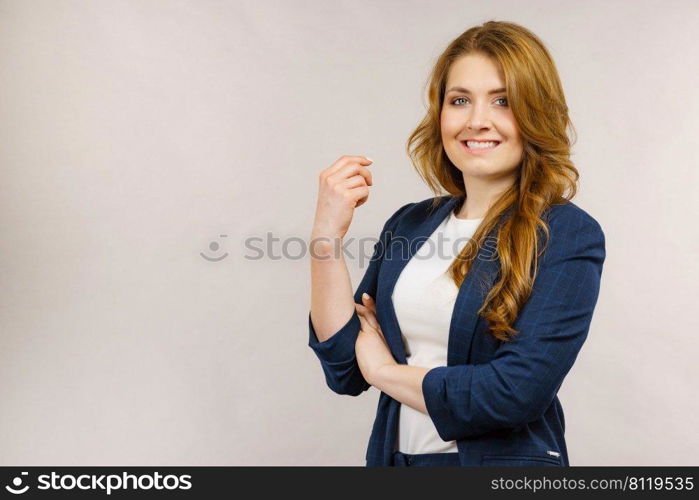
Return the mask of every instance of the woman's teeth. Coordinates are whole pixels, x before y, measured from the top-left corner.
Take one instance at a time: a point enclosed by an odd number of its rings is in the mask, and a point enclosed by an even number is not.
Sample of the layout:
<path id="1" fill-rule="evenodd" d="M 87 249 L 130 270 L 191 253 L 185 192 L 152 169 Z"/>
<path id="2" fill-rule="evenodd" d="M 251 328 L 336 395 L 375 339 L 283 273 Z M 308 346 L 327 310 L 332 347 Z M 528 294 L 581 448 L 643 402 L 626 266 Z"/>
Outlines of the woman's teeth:
<path id="1" fill-rule="evenodd" d="M 466 141 L 466 145 L 470 148 L 479 149 L 493 148 L 493 147 L 497 146 L 498 142 L 484 142 Z"/>

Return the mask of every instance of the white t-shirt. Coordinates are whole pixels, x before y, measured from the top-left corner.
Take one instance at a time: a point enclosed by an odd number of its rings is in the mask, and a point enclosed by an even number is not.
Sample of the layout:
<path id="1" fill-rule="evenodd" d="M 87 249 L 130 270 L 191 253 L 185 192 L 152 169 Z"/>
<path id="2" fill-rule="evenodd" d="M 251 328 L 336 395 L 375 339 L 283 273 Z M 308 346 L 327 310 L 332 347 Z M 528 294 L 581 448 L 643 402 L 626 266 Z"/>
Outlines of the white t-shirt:
<path id="1" fill-rule="evenodd" d="M 483 219 L 459 219 L 452 211 L 423 244 L 401 272 L 392 295 L 395 310 L 405 345 L 408 365 L 432 368 L 447 365 L 448 340 L 450 324 L 458 289 L 446 271 L 452 262 L 475 232 Z M 430 417 L 402 403 L 400 408 L 397 450 L 409 454 L 458 452 L 456 441 L 445 441 L 441 439 Z"/>

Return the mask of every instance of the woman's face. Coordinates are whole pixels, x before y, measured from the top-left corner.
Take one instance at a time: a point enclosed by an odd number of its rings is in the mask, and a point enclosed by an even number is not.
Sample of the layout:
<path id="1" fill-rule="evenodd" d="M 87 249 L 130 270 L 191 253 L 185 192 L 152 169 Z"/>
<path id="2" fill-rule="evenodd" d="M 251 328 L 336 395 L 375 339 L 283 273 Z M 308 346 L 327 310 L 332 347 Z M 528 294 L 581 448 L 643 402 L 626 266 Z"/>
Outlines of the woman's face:
<path id="1" fill-rule="evenodd" d="M 523 142 L 513 114 L 507 103 L 504 78 L 495 61 L 482 53 L 473 53 L 457 59 L 452 65 L 448 75 L 441 115 L 441 137 L 446 154 L 454 165 L 463 172 L 465 183 L 469 185 L 469 179 L 485 181 L 503 180 L 514 181 L 523 153 Z M 472 139 L 477 141 L 488 140 L 498 141 L 496 145 L 482 143 L 486 148 L 477 148 L 478 144 L 467 145 L 466 141 Z"/>

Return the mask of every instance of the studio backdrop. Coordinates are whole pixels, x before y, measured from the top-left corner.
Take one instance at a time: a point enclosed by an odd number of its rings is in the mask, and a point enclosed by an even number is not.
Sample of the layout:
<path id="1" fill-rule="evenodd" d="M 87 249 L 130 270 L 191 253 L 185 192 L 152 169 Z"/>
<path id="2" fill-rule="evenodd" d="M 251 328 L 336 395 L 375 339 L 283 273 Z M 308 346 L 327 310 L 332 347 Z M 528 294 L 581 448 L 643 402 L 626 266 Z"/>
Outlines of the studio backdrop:
<path id="1" fill-rule="evenodd" d="M 357 209 L 351 226 L 348 265 L 356 288 L 384 221 L 401 206 L 433 196 L 410 163 L 404 145 L 425 112 L 427 73 L 446 44 L 469 27 L 491 20 L 514 21 L 542 38 L 557 64 L 577 136 L 571 157 L 581 176 L 575 203 L 598 220 L 606 235 L 606 257 L 599 298 L 586 344 L 560 390 L 571 465 L 696 465 L 699 460 L 699 399 L 696 391 L 699 319 L 694 312 L 699 289 L 697 190 L 699 186 L 699 56 L 695 47 L 699 8 L 696 1 L 424 1 L 2 0 L 0 10 L 0 465 L 363 465 L 379 392 L 373 388 L 358 397 L 339 396 L 327 388 L 319 362 L 307 344 L 310 295 L 310 240 L 320 172 L 344 154 L 371 156 L 374 182 L 369 200 Z"/>

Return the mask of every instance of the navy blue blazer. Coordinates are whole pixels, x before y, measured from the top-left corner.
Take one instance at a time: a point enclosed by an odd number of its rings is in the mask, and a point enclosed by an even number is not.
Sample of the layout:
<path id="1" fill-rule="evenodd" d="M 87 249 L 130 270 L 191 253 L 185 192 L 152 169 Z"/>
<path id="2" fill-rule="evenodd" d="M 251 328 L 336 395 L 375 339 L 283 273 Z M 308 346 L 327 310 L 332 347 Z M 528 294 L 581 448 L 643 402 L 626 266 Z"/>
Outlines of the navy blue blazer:
<path id="1" fill-rule="evenodd" d="M 456 440 L 461 465 L 569 466 L 568 455 L 564 437 L 565 419 L 557 393 L 586 338 L 598 296 L 605 253 L 605 236 L 597 221 L 571 201 L 549 207 L 541 216 L 551 229 L 548 246 L 539 261 L 538 272 L 531 295 L 520 311 L 513 327 L 519 332 L 511 342 L 501 342 L 487 333 L 488 321 L 476 315 L 499 272 L 499 261 L 492 245 L 483 245 L 459 289 L 450 324 L 447 366 L 431 368 L 421 383 L 427 410 L 441 438 L 446 441 Z M 366 272 L 354 295 L 355 302 L 360 304 L 364 291 L 375 299 L 378 320 L 391 351 L 398 364 L 407 364 L 405 348 L 391 297 L 397 279 L 408 261 L 463 198 L 448 195 L 440 197 L 440 205 L 433 211 L 429 210 L 433 198 L 404 205 L 391 216 L 385 224 Z M 319 343 L 309 314 L 309 345 L 320 360 L 327 384 L 335 393 L 357 396 L 371 387 L 363 377 L 356 361 L 355 344 L 361 326 L 356 310 L 348 322 L 330 338 Z M 400 402 L 381 392 L 366 455 L 366 466 L 392 466 Z"/>

